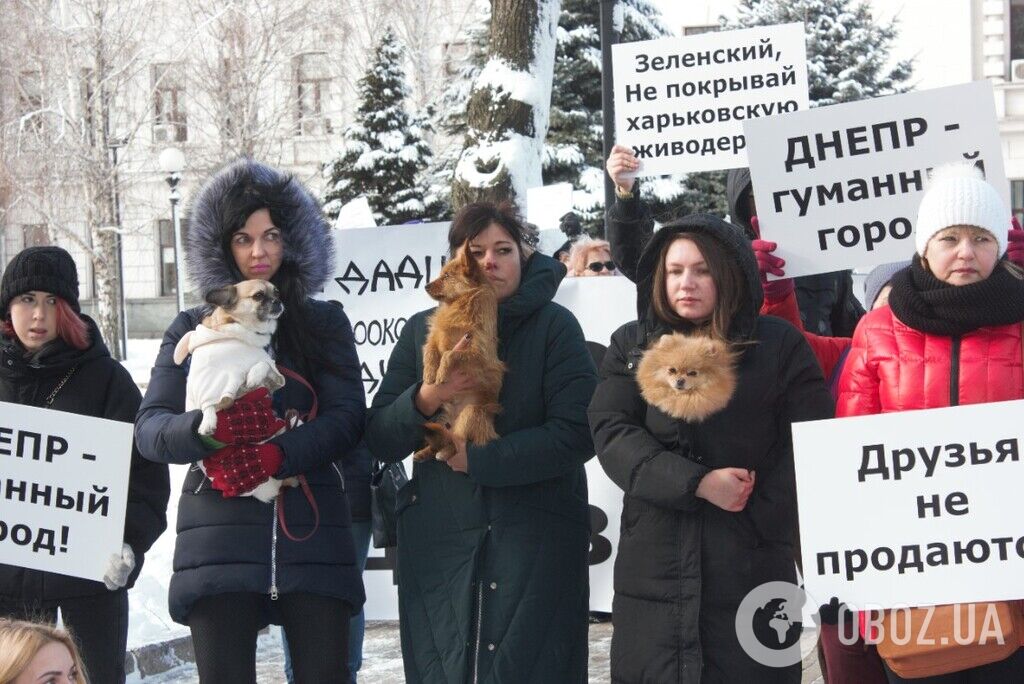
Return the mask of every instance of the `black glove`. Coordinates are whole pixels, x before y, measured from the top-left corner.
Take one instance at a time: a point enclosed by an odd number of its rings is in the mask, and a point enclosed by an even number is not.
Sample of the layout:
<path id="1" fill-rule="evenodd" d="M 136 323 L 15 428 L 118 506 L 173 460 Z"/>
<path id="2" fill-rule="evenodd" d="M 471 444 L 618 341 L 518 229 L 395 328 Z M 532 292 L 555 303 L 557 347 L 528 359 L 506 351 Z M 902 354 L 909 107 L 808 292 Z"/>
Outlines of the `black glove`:
<path id="1" fill-rule="evenodd" d="M 822 624 L 834 625 L 838 624 L 839 618 L 842 613 L 845 619 L 853 613 L 846 607 L 845 603 L 840 602 L 837 597 L 832 597 L 829 603 L 821 605 L 818 610 L 819 616 Z"/>

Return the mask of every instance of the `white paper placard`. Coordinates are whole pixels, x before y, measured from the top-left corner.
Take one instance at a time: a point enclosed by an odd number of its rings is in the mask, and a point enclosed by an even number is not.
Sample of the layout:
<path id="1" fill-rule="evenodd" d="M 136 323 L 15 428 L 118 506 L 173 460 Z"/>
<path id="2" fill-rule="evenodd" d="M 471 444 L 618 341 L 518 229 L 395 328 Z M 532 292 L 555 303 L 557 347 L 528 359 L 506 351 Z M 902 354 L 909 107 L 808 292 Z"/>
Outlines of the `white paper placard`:
<path id="1" fill-rule="evenodd" d="M 804 577 L 811 600 L 818 606 L 835 596 L 856 609 L 1010 600 L 1024 597 L 1024 476 L 1024 466 L 1019 455 L 1024 400 L 798 423 L 793 425 L 793 433 Z M 884 455 L 887 474 L 877 473 L 879 453 Z M 940 550 L 937 544 L 945 548 L 945 561 L 938 564 Z M 826 554 L 837 553 L 836 565 Z"/>
<path id="2" fill-rule="evenodd" d="M 991 82 L 981 81 L 967 84 L 843 104 L 745 122 L 752 183 L 763 238 L 779 243 L 775 255 L 784 258 L 786 277 L 873 266 L 910 258 L 915 251 L 913 229 L 929 168 L 973 156 L 983 162 L 986 176 L 1009 208 L 1009 187 L 1005 175 Z"/>
<path id="3" fill-rule="evenodd" d="M 560 183 L 552 185 L 527 189 L 527 221 L 537 226 L 539 230 L 559 229 L 560 217 L 573 210 L 573 186 L 569 183 Z"/>
<path id="4" fill-rule="evenodd" d="M 743 120 L 809 108 L 804 26 L 802 22 L 729 31 L 713 32 L 693 36 L 616 44 L 613 49 L 616 143 L 632 147 L 640 160 L 639 176 L 703 171 L 747 166 L 747 157 L 742 128 Z"/>
<path id="5" fill-rule="evenodd" d="M 0 563 L 102 581 L 111 554 L 119 554 L 122 548 L 134 427 L 129 423 L 89 417 L 71 413 L 0 402 L 0 482 L 5 494 L 0 514 Z"/>
<path id="6" fill-rule="evenodd" d="M 353 200 L 342 206 L 335 221 L 334 228 L 338 230 L 344 230 L 374 227 L 377 225 L 367 197 L 361 196 Z"/>

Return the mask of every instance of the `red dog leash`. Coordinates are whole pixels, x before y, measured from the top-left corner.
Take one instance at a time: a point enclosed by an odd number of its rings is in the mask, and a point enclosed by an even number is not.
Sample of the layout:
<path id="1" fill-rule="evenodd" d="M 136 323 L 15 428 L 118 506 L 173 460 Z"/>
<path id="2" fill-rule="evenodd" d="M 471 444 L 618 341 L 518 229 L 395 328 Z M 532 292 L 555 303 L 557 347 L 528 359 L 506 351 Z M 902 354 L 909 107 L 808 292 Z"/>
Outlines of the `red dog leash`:
<path id="1" fill-rule="evenodd" d="M 277 504 L 277 517 L 282 531 L 288 539 L 297 542 L 304 542 L 313 536 L 319 527 L 320 517 L 319 510 L 313 494 L 305 476 L 301 474 L 297 478 L 300 486 L 314 514 L 314 525 L 312 530 L 306 535 L 302 537 L 297 537 L 291 534 L 286 524 L 284 508 L 284 487 L 279 491 Z M 281 365 L 277 365 L 277 369 L 282 375 L 295 380 L 306 387 L 312 394 L 312 404 L 310 410 L 304 415 L 299 417 L 303 423 L 309 422 L 316 417 L 318 409 L 317 395 L 310 383 L 297 373 Z"/>

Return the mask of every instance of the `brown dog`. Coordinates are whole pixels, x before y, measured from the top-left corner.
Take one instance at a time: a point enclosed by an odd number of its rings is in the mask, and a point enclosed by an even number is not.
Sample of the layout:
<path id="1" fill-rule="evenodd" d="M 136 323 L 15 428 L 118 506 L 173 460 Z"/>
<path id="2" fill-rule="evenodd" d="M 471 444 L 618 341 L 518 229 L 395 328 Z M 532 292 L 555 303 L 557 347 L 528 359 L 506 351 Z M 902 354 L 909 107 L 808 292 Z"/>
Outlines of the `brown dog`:
<path id="1" fill-rule="evenodd" d="M 663 336 L 644 353 L 637 370 L 637 380 L 645 401 L 671 416 L 690 422 L 701 422 L 727 405 L 736 387 L 735 363 L 739 355 L 724 342 L 701 336 L 690 337 L 677 333 Z"/>
<path id="2" fill-rule="evenodd" d="M 497 294 L 483 270 L 463 245 L 441 271 L 437 279 L 427 285 L 426 292 L 441 305 L 430 320 L 430 330 L 423 350 L 424 382 L 430 384 L 444 383 L 454 369 L 460 369 L 478 380 L 475 388 L 442 404 L 443 423 L 425 423 L 426 446 L 414 454 L 415 460 L 425 460 L 431 457 L 447 461 L 455 452 L 452 434 L 478 446 L 495 439 L 494 418 L 500 411 L 498 400 L 505 368 L 497 354 Z M 469 339 L 463 350 L 454 348 L 468 333 Z"/>

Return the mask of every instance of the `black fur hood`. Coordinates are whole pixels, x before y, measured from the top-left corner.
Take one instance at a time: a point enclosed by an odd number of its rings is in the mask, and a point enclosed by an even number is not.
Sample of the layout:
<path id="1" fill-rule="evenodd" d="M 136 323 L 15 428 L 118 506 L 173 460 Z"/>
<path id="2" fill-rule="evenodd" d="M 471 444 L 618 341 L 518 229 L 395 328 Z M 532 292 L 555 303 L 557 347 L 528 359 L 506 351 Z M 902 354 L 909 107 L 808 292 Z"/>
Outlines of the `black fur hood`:
<path id="1" fill-rule="evenodd" d="M 189 228 L 184 247 L 188 272 L 202 296 L 219 287 L 242 280 L 242 276 L 226 247 L 225 232 L 236 227 L 225 225 L 230 218 L 227 214 L 227 198 L 247 190 L 270 191 L 275 200 L 269 207 L 275 224 L 282 232 L 284 243 L 284 255 L 281 268 L 274 280 L 284 274 L 293 274 L 304 298 L 320 292 L 333 271 L 335 263 L 333 242 L 319 202 L 298 180 L 277 170 L 248 158 L 243 158 L 228 164 L 207 180 L 196 195 L 189 208 Z"/>

